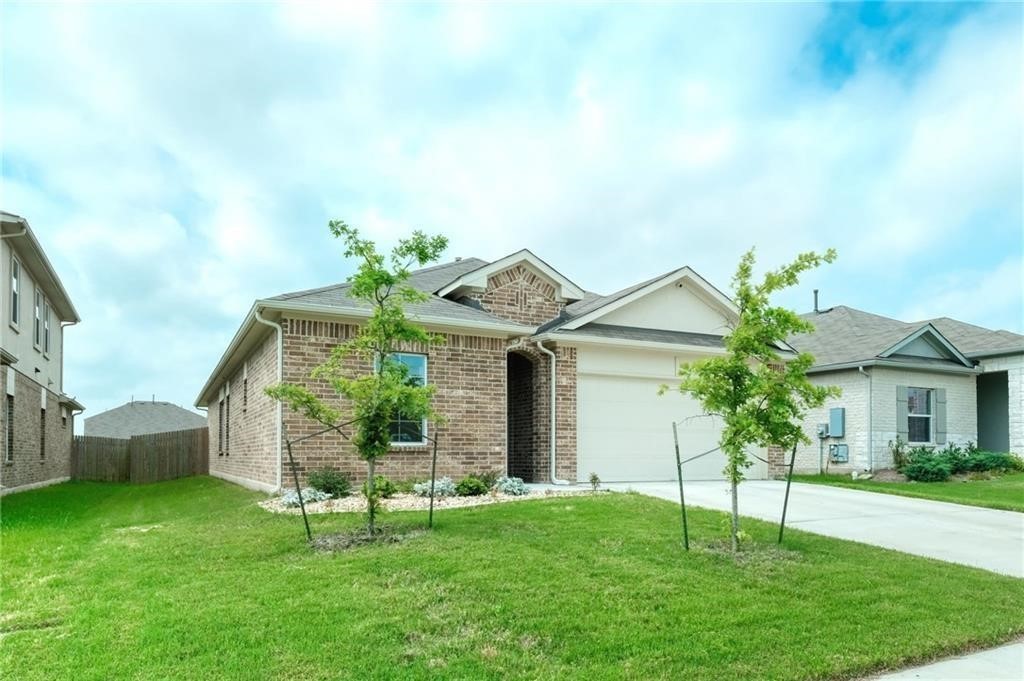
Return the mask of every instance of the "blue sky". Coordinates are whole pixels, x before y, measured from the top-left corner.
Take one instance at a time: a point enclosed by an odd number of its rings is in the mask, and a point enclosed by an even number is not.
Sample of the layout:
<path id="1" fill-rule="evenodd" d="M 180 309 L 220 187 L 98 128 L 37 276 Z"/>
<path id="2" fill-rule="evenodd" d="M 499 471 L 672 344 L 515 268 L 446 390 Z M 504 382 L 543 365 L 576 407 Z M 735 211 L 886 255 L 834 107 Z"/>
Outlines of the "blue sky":
<path id="1" fill-rule="evenodd" d="M 328 218 L 343 218 L 386 244 L 415 228 L 450 236 L 450 255 L 496 258 L 527 246 L 585 288 L 604 294 L 687 263 L 724 289 L 741 251 L 756 245 L 762 265 L 778 265 L 801 250 L 837 247 L 838 262 L 812 275 L 780 301 L 805 311 L 817 286 L 824 305 L 844 304 L 908 320 L 944 315 L 1022 332 L 1022 10 L 1019 4 L 693 4 L 682 5 L 320 4 L 154 4 L 44 5 L 5 2 L 0 9 L 2 53 L 2 208 L 29 218 L 84 318 L 67 332 L 66 387 L 95 413 L 139 395 L 190 404 L 255 298 L 344 280 L 350 270 L 325 229 Z"/>

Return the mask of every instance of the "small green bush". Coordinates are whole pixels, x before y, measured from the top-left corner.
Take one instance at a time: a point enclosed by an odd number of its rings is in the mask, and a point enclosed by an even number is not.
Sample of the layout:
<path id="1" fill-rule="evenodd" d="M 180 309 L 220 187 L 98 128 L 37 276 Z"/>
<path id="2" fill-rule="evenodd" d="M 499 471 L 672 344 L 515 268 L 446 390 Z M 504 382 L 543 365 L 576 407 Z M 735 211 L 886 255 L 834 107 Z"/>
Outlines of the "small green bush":
<path id="1" fill-rule="evenodd" d="M 927 450 L 912 450 L 907 463 L 903 466 L 902 473 L 910 480 L 921 482 L 939 482 L 948 480 L 952 472 L 952 467 L 945 456 L 933 454 Z"/>
<path id="2" fill-rule="evenodd" d="M 446 476 L 435 481 L 433 492 L 435 497 L 447 497 L 456 496 L 457 493 L 455 484 L 450 477 Z M 431 480 L 414 484 L 413 493 L 422 497 L 429 497 L 431 493 Z"/>
<path id="3" fill-rule="evenodd" d="M 323 468 L 309 473 L 308 478 L 309 485 L 313 488 L 328 494 L 336 498 L 347 497 L 351 492 L 351 483 L 348 477 L 339 471 L 328 468 Z"/>
<path id="4" fill-rule="evenodd" d="M 487 471 L 476 476 L 479 480 L 485 484 L 488 490 L 494 488 L 498 480 L 502 475 L 502 473 L 498 471 Z"/>
<path id="5" fill-rule="evenodd" d="M 378 497 L 386 499 L 390 498 L 396 494 L 398 490 L 395 484 L 389 479 L 382 475 L 374 476 L 374 481 L 375 491 Z M 368 485 L 364 482 L 362 486 L 362 491 L 365 497 L 368 491 Z"/>
<path id="6" fill-rule="evenodd" d="M 522 479 L 517 477 L 511 477 L 503 476 L 496 482 L 496 489 L 503 494 L 513 496 L 523 496 L 528 494 L 529 490 Z"/>
<path id="7" fill-rule="evenodd" d="M 484 482 L 477 477 L 473 476 L 467 476 L 460 481 L 456 486 L 456 491 L 459 496 L 476 496 L 485 494 L 490 489 Z"/>

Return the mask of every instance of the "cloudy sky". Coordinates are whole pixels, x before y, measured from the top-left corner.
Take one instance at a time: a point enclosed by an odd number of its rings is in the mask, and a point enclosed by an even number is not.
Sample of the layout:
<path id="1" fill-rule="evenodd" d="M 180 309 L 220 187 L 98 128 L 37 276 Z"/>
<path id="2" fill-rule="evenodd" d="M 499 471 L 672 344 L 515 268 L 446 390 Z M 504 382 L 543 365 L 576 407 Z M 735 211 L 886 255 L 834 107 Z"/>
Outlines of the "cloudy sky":
<path id="1" fill-rule="evenodd" d="M 136 395 L 190 404 L 255 298 L 342 281 L 351 270 L 325 229 L 329 218 L 343 218 L 386 244 L 415 228 L 451 237 L 450 255 L 495 258 L 527 246 L 585 288 L 605 294 L 687 263 L 724 289 L 740 252 L 755 245 L 763 265 L 777 265 L 801 250 L 837 247 L 840 261 L 804 280 L 783 302 L 805 311 L 817 286 L 824 305 L 844 304 L 908 320 L 947 315 L 991 327 L 1022 330 L 1022 7 L 1014 4 L 813 5 L 432 5 L 118 4 L 58 6 L 5 2 L 0 8 L 2 55 L 2 209 L 28 217 L 84 319 L 67 331 L 66 388 L 96 413 Z"/>

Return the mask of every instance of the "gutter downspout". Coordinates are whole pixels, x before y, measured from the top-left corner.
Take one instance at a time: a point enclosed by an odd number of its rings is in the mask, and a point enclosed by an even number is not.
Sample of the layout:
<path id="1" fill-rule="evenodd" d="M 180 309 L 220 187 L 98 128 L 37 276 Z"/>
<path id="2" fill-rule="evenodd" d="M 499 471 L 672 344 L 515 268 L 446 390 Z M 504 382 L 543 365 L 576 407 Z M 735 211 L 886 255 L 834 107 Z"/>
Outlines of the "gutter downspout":
<path id="1" fill-rule="evenodd" d="M 872 373 L 867 372 L 863 366 L 858 366 L 858 371 L 867 378 L 869 383 L 867 416 L 868 426 L 867 440 L 868 458 L 868 472 L 874 472 L 874 466 L 873 425 L 873 378 Z"/>
<path id="2" fill-rule="evenodd" d="M 550 357 L 550 461 L 550 475 L 552 484 L 561 485 L 570 485 L 570 481 L 557 478 L 556 467 L 556 354 L 543 345 L 543 341 L 537 341 L 536 344 L 539 350 Z"/>
<path id="3" fill-rule="evenodd" d="M 61 337 L 60 341 L 61 343 L 60 362 L 58 379 L 59 377 L 59 385 L 58 383 L 59 392 L 63 392 L 64 360 L 64 349 L 65 345 L 64 328 L 75 325 L 79 322 L 72 321 L 70 322 L 61 321 L 58 326 L 61 330 Z"/>
<path id="4" fill-rule="evenodd" d="M 260 307 L 255 306 L 255 318 L 258 322 L 276 329 L 277 337 L 277 383 L 283 382 L 283 330 L 280 324 L 266 319 L 262 316 Z M 276 409 L 277 413 L 276 419 L 277 427 L 277 451 L 276 484 L 278 492 L 282 487 L 282 474 L 283 458 L 282 439 L 283 417 L 283 407 L 282 402 L 278 400 Z"/>

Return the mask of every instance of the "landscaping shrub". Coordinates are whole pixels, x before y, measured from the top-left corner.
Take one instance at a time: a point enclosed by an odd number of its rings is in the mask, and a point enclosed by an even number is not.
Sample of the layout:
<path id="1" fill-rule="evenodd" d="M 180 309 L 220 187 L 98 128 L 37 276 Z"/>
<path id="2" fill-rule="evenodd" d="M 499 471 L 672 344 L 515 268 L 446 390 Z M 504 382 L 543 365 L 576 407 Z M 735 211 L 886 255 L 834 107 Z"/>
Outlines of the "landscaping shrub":
<path id="1" fill-rule="evenodd" d="M 498 471 L 488 471 L 476 476 L 479 480 L 485 484 L 488 490 L 494 488 L 498 480 L 502 475 L 502 473 Z"/>
<path id="2" fill-rule="evenodd" d="M 528 494 L 529 490 L 521 478 L 515 477 L 501 476 L 496 483 L 496 487 L 501 493 L 512 496 L 522 496 Z"/>
<path id="3" fill-rule="evenodd" d="M 892 456 L 894 469 L 901 472 L 907 461 L 907 449 L 908 445 L 901 438 L 897 437 L 895 441 L 889 441 L 888 446 Z"/>
<path id="4" fill-rule="evenodd" d="M 302 491 L 302 502 L 307 504 L 330 499 L 331 495 L 318 489 L 310 488 L 304 488 Z M 283 494 L 281 498 L 282 505 L 289 508 L 296 508 L 300 506 L 299 497 L 294 489 Z"/>
<path id="5" fill-rule="evenodd" d="M 979 472 L 986 471 L 1007 472 L 1024 471 L 1024 462 L 1021 458 L 1008 453 L 1000 453 L 977 450 L 973 452 L 967 457 L 965 471 Z"/>
<path id="6" fill-rule="evenodd" d="M 413 479 L 403 479 L 395 482 L 395 487 L 398 494 L 412 494 L 417 483 L 417 480 Z"/>
<path id="7" fill-rule="evenodd" d="M 396 494 L 398 490 L 395 484 L 389 479 L 382 475 L 374 476 L 375 491 L 379 497 L 385 499 L 390 498 Z M 365 496 L 368 490 L 368 485 L 364 482 L 362 486 L 362 491 Z"/>
<path id="8" fill-rule="evenodd" d="M 948 480 L 952 472 L 952 467 L 946 457 L 941 454 L 935 454 L 923 448 L 916 448 L 910 452 L 907 463 L 903 467 L 901 472 L 910 480 L 921 482 L 939 482 Z"/>
<path id="9" fill-rule="evenodd" d="M 445 476 L 435 481 L 434 488 L 434 497 L 450 497 L 456 495 L 456 486 L 453 480 L 449 477 Z M 413 493 L 422 497 L 430 497 L 431 480 L 416 483 L 413 487 Z"/>
<path id="10" fill-rule="evenodd" d="M 489 488 L 485 483 L 475 476 L 467 476 L 460 481 L 456 486 L 456 490 L 459 496 L 475 496 L 485 494 Z"/>
<path id="11" fill-rule="evenodd" d="M 339 471 L 328 468 L 312 471 L 308 476 L 309 485 L 315 489 L 328 494 L 336 498 L 347 497 L 351 492 L 351 482 L 348 477 Z"/>

